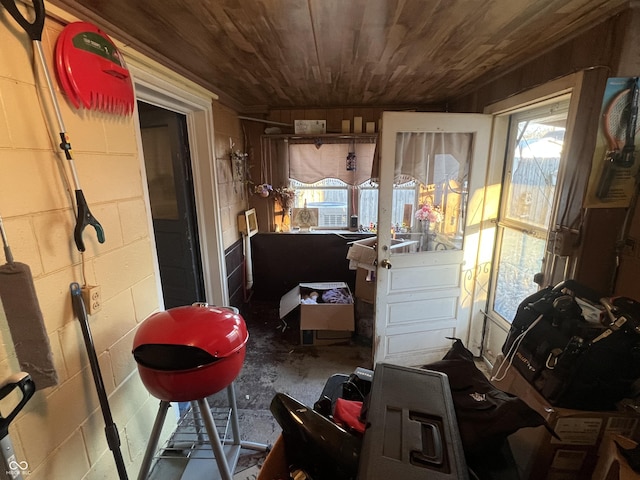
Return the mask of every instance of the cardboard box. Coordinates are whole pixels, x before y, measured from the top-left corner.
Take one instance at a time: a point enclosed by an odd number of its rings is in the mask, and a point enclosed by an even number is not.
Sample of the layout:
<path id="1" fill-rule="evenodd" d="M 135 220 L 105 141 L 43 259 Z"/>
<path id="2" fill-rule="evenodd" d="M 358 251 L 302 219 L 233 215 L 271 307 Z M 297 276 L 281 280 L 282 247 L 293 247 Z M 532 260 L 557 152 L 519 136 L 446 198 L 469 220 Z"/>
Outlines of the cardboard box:
<path id="1" fill-rule="evenodd" d="M 637 473 L 633 471 L 628 462 L 620 452 L 618 445 L 625 449 L 633 449 L 637 447 L 637 443 L 621 435 L 614 435 L 607 442 L 606 448 L 600 458 L 593 475 L 592 480 L 637 480 L 639 477 Z"/>
<path id="2" fill-rule="evenodd" d="M 327 345 L 346 342 L 350 339 L 355 327 L 353 297 L 347 284 L 343 282 L 315 282 L 311 283 L 301 283 L 285 294 L 280 301 L 280 317 L 281 319 L 299 307 L 300 315 L 300 337 L 302 345 Z M 351 303 L 304 303 L 303 299 L 315 291 L 321 299 L 323 293 L 333 289 L 342 289 L 351 299 Z"/>
<path id="3" fill-rule="evenodd" d="M 355 333 L 358 343 L 365 343 L 371 346 L 373 341 L 375 321 L 375 307 L 374 303 L 368 302 L 356 297 L 355 302 Z"/>
<path id="4" fill-rule="evenodd" d="M 377 262 L 377 252 L 376 248 L 377 244 L 377 237 L 375 236 L 352 242 L 347 252 L 347 259 L 350 260 L 350 269 L 362 268 L 368 270 L 375 270 Z"/>
<path id="5" fill-rule="evenodd" d="M 347 252 L 347 259 L 350 260 L 349 268 L 353 270 L 360 268 L 368 270 L 375 271 L 377 263 L 377 237 L 369 237 L 362 240 L 350 242 L 350 246 Z M 390 249 L 395 253 L 408 253 L 418 251 L 419 241 L 405 238 L 391 239 Z"/>
<path id="6" fill-rule="evenodd" d="M 294 130 L 295 134 L 326 134 L 326 120 L 294 120 Z"/>
<path id="7" fill-rule="evenodd" d="M 301 329 L 300 336 L 300 343 L 304 346 L 309 346 L 313 345 L 317 346 L 342 344 L 350 342 L 352 338 L 352 331 L 333 330 Z"/>
<path id="8" fill-rule="evenodd" d="M 284 443 L 283 437 L 280 435 L 277 439 L 265 460 L 258 475 L 256 480 L 273 480 L 289 478 L 289 471 L 286 459 Z"/>
<path id="9" fill-rule="evenodd" d="M 358 268 L 356 274 L 355 297 L 369 303 L 375 303 L 376 291 L 376 276 L 374 271 L 362 268 Z"/>
<path id="10" fill-rule="evenodd" d="M 554 480 L 591 479 L 598 459 L 611 436 L 618 434 L 634 439 L 639 433 L 640 415 L 633 411 L 587 411 L 561 408 L 553 406 L 511 366 L 502 380 L 493 380 L 493 384 L 498 388 L 519 397 L 544 417 L 561 439 L 556 439 L 543 427 L 521 429 L 509 437 L 509 442 L 518 467 L 521 479 Z M 502 363 L 503 356 L 499 355 L 494 370 Z"/>

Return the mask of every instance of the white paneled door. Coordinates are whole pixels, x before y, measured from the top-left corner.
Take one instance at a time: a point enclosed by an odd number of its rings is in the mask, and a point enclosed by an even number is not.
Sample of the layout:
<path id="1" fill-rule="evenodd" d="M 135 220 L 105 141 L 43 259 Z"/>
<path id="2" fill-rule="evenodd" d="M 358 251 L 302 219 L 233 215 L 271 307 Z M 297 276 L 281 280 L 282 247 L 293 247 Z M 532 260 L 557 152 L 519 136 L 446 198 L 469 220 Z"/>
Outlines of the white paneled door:
<path id="1" fill-rule="evenodd" d="M 451 345 L 450 337 L 457 337 L 467 342 L 474 295 L 474 284 L 485 195 L 485 183 L 488 161 L 492 119 L 489 115 L 467 114 L 383 112 L 380 139 L 379 194 L 376 307 L 375 314 L 374 362 L 387 362 L 402 365 L 420 365 L 441 359 Z"/>

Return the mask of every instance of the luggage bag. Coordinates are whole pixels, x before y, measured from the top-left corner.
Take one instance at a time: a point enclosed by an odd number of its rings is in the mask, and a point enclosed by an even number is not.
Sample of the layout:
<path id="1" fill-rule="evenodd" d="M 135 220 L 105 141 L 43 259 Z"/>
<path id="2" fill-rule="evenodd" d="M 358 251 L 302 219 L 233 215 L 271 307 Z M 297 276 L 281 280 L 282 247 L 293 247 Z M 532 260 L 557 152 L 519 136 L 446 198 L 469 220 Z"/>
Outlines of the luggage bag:
<path id="1" fill-rule="evenodd" d="M 640 375 L 640 303 L 625 297 L 603 298 L 571 279 L 552 287 L 547 287 L 525 298 L 519 306 L 502 349 L 505 359 L 496 372 L 496 377 L 503 375 L 506 368 L 513 367 L 554 406 L 584 410 L 614 410 L 616 402 L 635 395 L 635 384 Z M 584 317 L 578 299 L 597 307 L 601 311 L 600 322 L 588 322 Z"/>

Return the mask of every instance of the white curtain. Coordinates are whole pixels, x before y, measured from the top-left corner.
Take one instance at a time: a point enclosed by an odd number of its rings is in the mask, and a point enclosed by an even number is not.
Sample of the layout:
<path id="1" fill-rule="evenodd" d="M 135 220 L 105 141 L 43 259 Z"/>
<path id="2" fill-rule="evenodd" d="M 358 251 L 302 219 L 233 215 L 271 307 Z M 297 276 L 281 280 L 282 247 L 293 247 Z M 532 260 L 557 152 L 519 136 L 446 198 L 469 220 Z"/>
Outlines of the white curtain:
<path id="1" fill-rule="evenodd" d="M 314 183 L 326 178 L 337 178 L 350 185 L 357 186 L 370 179 L 372 170 L 375 143 L 363 143 L 357 141 L 349 143 L 323 143 L 318 148 L 315 144 L 303 143 L 305 144 L 289 143 L 289 177 L 304 183 Z M 356 159 L 356 170 L 347 170 L 347 157 L 351 153 L 355 153 Z"/>
<path id="2" fill-rule="evenodd" d="M 452 169 L 456 169 L 460 166 L 468 165 L 473 145 L 473 133 L 419 132 L 401 132 L 396 135 L 396 147 L 394 177 L 394 183 L 399 184 L 414 180 L 426 185 L 440 182 L 445 178 L 437 178 L 449 176 L 453 173 Z M 379 178 L 379 158 L 376 158 L 373 177 L 376 182 Z M 466 172 L 457 172 L 457 176 L 461 178 L 465 176 Z"/>

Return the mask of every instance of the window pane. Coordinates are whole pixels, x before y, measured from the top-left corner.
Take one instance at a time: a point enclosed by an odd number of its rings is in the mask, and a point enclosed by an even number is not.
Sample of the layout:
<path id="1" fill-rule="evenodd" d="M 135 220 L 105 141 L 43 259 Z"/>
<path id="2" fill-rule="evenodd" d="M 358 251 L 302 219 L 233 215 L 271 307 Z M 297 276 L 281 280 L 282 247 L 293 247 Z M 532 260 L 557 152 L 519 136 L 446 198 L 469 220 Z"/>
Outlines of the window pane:
<path id="1" fill-rule="evenodd" d="M 509 141 L 506 161 L 505 188 L 500 211 L 498 234 L 500 238 L 494 261 L 496 266 L 494 279 L 495 287 L 491 294 L 493 310 L 507 321 L 511 322 L 521 301 L 539 288 L 533 281 L 535 275 L 541 272 L 546 251 L 546 242 L 553 212 L 568 110 L 569 100 L 563 100 L 550 104 L 511 115 Z"/>
<path id="2" fill-rule="evenodd" d="M 505 211 L 505 218 L 525 223 L 539 228 L 546 229 L 549 223 L 556 188 L 559 165 L 565 130 L 564 126 L 557 126 L 558 116 L 553 116 L 534 121 L 524 120 L 517 122 L 517 135 L 510 173 L 510 184 Z"/>
<path id="3" fill-rule="evenodd" d="M 358 189 L 359 197 L 359 203 L 358 220 L 359 230 L 371 229 L 377 225 L 378 211 L 378 187 L 368 182 Z"/>
<path id="4" fill-rule="evenodd" d="M 326 179 L 312 184 L 306 184 L 292 180 L 290 185 L 297 191 L 294 208 L 302 208 L 306 205 L 309 208 L 318 208 L 318 228 L 346 228 L 348 225 L 348 210 L 349 206 L 348 189 L 347 185 L 342 181 L 335 179 Z"/>
<path id="5" fill-rule="evenodd" d="M 539 238 L 518 230 L 508 228 L 504 228 L 498 261 L 495 291 L 494 311 L 510 322 L 513 320 L 519 303 L 529 295 L 537 291 L 538 287 L 533 281 L 534 275 L 541 271 L 546 242 L 545 239 Z"/>
<path id="6" fill-rule="evenodd" d="M 179 219 L 177 198 L 171 153 L 170 135 L 166 126 L 145 128 L 141 130 L 142 139 L 145 156 L 154 159 L 145 164 L 147 171 L 147 179 L 149 187 L 149 198 L 154 219 L 162 219 L 175 220 Z"/>
<path id="7" fill-rule="evenodd" d="M 467 178 L 469 170 L 469 156 L 473 135 L 468 133 L 412 132 L 403 132 L 396 135 L 396 151 L 395 180 L 392 203 L 392 223 L 391 227 L 394 231 L 395 245 L 391 250 L 391 254 L 398 254 L 445 250 L 461 250 L 464 233 L 465 212 L 467 197 Z"/>

